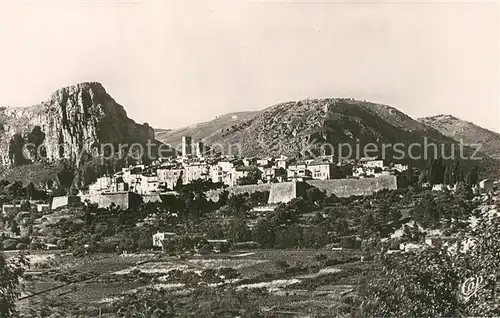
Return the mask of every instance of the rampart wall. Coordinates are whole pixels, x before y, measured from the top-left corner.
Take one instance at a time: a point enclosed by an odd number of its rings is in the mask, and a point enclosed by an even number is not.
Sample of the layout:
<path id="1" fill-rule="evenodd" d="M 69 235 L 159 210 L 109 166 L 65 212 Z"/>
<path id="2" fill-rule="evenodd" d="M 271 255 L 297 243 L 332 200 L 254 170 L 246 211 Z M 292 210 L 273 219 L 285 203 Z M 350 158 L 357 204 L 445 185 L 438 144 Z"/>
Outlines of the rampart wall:
<path id="1" fill-rule="evenodd" d="M 230 195 L 245 193 L 246 192 L 251 193 L 259 191 L 270 191 L 269 203 L 286 202 L 290 201 L 293 197 L 303 195 L 308 185 L 316 187 L 322 191 L 325 191 L 328 195 L 333 194 L 339 197 L 360 196 L 371 195 L 376 192 L 385 189 L 398 189 L 397 176 L 382 176 L 375 178 L 351 179 L 309 180 L 303 183 L 297 181 L 297 185 L 293 186 L 293 182 L 251 185 L 228 187 L 224 189 L 211 190 L 207 192 L 207 198 L 217 202 L 219 194 L 224 190 L 228 191 Z"/>

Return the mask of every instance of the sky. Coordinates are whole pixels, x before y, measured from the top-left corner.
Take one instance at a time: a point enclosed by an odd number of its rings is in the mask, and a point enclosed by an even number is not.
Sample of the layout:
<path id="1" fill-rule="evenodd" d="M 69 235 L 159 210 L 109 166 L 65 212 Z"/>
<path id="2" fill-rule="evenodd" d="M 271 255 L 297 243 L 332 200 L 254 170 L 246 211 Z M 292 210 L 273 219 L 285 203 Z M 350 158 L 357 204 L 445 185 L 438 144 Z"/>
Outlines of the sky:
<path id="1" fill-rule="evenodd" d="M 146 122 L 156 128 L 176 128 L 212 119 L 219 115 L 237 111 L 258 110 L 280 102 L 310 98 L 346 97 L 377 102 L 393 106 L 413 117 L 451 114 L 500 133 L 500 10 L 497 2 L 331 2 L 193 2 L 81 1 L 67 2 L 45 1 L 38 2 L 2 1 L 0 8 L 0 106 L 29 106 L 45 100 L 58 88 L 86 81 L 100 81 L 111 96 L 126 109 L 129 117 L 141 123 Z"/>

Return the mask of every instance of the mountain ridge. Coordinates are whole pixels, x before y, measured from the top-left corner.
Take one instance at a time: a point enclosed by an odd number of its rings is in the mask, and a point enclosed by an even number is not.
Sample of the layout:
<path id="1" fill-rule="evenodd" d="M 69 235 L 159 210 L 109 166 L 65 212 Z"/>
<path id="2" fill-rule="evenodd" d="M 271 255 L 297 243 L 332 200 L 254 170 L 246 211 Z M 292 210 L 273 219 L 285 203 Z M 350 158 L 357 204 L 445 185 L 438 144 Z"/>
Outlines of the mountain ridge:
<path id="1" fill-rule="evenodd" d="M 500 160 L 500 134 L 475 124 L 469 121 L 464 120 L 450 114 L 440 114 L 432 116 L 418 118 L 417 120 L 424 124 L 434 128 L 442 134 L 451 138 L 458 142 L 462 141 L 467 144 L 481 144 L 482 151 L 492 157 Z"/>
<path id="2" fill-rule="evenodd" d="M 215 145 L 219 148 L 225 146 L 227 151 L 233 146 L 233 151 L 224 153 L 248 156 L 278 156 L 282 154 L 298 158 L 303 157 L 302 149 L 306 146 L 312 151 L 320 155 L 322 145 L 333 145 L 348 144 L 354 146 L 358 143 L 361 148 L 370 142 L 378 145 L 403 143 L 406 147 L 414 142 L 423 145 L 426 141 L 443 146 L 442 153 L 449 154 L 451 148 L 457 153 L 458 147 L 452 148 L 457 143 L 455 139 L 442 133 L 437 129 L 413 118 L 391 106 L 346 98 L 323 98 L 284 102 L 270 106 L 260 111 L 252 112 L 246 117 L 233 120 L 226 118 L 224 123 L 217 125 L 215 120 L 189 126 L 167 132 L 157 137 L 160 141 L 175 147 L 181 142 L 182 135 L 192 136 L 194 142 L 199 140 L 208 145 Z M 490 167 L 498 165 L 498 161 L 486 156 L 483 162 Z M 199 125 L 218 128 L 206 134 L 199 130 Z M 391 160 L 395 153 L 389 149 L 387 159 Z M 466 147 L 466 154 L 471 155 L 475 150 Z M 420 167 L 426 168 L 427 161 L 421 160 Z"/>

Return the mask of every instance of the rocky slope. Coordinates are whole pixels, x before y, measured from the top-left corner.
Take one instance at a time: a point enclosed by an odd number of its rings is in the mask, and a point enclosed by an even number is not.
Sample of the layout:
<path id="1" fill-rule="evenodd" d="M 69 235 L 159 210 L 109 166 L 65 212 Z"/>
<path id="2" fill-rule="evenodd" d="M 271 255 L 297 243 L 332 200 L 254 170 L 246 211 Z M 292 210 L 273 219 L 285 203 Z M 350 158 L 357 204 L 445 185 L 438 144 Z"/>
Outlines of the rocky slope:
<path id="1" fill-rule="evenodd" d="M 442 134 L 451 138 L 459 142 L 462 140 L 466 143 L 473 144 L 482 144 L 482 151 L 494 158 L 500 159 L 500 134 L 494 132 L 483 128 L 471 123 L 455 117 L 451 115 L 437 115 L 437 116 L 418 118 L 420 122 L 437 130 Z"/>
<path id="2" fill-rule="evenodd" d="M 246 121 L 252 118 L 260 112 L 256 111 L 254 112 L 249 111 L 247 112 L 238 112 L 226 114 L 217 117 L 213 120 L 177 129 L 155 129 L 155 138 L 169 145 L 177 147 L 181 142 L 182 136 L 187 135 L 192 137 L 194 142 L 200 140 L 218 140 L 222 139 L 224 135 Z"/>
<path id="3" fill-rule="evenodd" d="M 14 108 L 6 107 L 0 108 L 0 151 L 2 155 L 2 161 L 4 165 L 28 163 L 43 160 L 39 156 L 45 157 L 46 161 L 56 161 L 62 159 L 67 159 L 78 164 L 78 157 L 82 150 L 94 154 L 99 153 L 101 144 L 109 143 L 115 145 L 121 144 L 146 143 L 148 139 L 154 139 L 154 130 L 146 124 L 141 125 L 128 118 L 125 110 L 109 95 L 101 84 L 96 82 L 88 82 L 63 88 L 52 94 L 48 100 L 32 107 L 20 108 Z M 22 146 L 28 143 L 40 145 L 41 152 L 31 151 L 22 153 Z"/>
<path id="4" fill-rule="evenodd" d="M 180 142 L 182 135 L 191 135 L 194 141 L 199 140 L 226 154 L 238 154 L 248 156 L 263 156 L 268 155 L 277 156 L 284 154 L 295 157 L 307 157 L 308 153 L 321 154 L 330 149 L 323 145 L 332 145 L 334 154 L 338 154 L 339 144 L 351 144 L 354 152 L 349 158 L 364 156 L 363 147 L 368 143 L 376 143 L 381 150 L 383 145 L 403 143 L 406 151 L 405 159 L 399 161 L 425 167 L 429 160 L 413 160 L 408 157 L 408 146 L 413 143 L 423 146 L 425 142 L 438 144 L 438 153 L 448 156 L 451 152 L 451 145 L 455 144 L 455 153 L 457 158 L 459 149 L 454 139 L 441 133 L 433 127 L 411 118 L 393 107 L 352 99 L 330 98 L 327 99 L 311 99 L 281 103 L 257 112 L 245 113 L 245 116 L 223 118 L 223 126 L 220 119 L 176 130 L 165 131 L 157 135 L 157 139 L 168 144 L 175 145 Z M 499 162 L 488 157 L 476 164 L 493 167 Z M 396 154 L 390 146 L 386 151 L 386 158 L 393 160 Z M 423 154 L 422 148 L 415 148 L 411 153 L 415 156 Z M 433 157 L 433 147 L 428 150 L 428 158 Z M 469 155 L 474 151 L 466 148 L 465 153 Z M 359 144 L 360 151 L 357 155 L 355 146 Z M 342 155 L 349 156 L 348 152 Z"/>
<path id="5" fill-rule="evenodd" d="M 208 144 L 219 144 L 227 147 L 238 144 L 243 155 L 274 155 L 285 154 L 297 156 L 304 143 L 322 144 L 327 143 L 335 145 L 342 143 L 356 144 L 358 140 L 361 145 L 371 142 L 378 143 L 390 143 L 420 141 L 425 137 L 440 142 L 449 143 L 454 141 L 432 128 L 412 119 L 408 116 L 394 108 L 383 105 L 349 99 L 329 98 L 331 99 L 312 99 L 284 103 L 272 106 L 261 111 L 245 113 L 245 116 L 233 117 L 233 121 L 224 118 L 224 125 L 220 124 L 221 118 L 208 122 L 176 130 L 164 131 L 156 136 L 160 141 L 170 144 L 177 144 L 183 135 L 191 135 L 194 140 L 203 140 Z"/>

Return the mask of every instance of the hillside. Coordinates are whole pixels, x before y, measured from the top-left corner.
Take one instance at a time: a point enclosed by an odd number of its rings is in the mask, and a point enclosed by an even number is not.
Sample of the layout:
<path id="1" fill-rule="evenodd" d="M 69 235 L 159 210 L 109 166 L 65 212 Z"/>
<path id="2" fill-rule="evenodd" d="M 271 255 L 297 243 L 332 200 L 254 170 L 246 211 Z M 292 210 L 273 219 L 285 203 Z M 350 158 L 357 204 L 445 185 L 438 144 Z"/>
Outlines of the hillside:
<path id="1" fill-rule="evenodd" d="M 180 129 L 157 134 L 156 138 L 165 143 L 174 144 L 180 142 L 182 135 L 190 135 L 195 140 L 203 140 L 208 144 L 220 143 L 224 145 L 241 144 L 242 155 L 274 155 L 285 154 L 297 156 L 303 143 L 312 143 L 319 144 L 329 143 L 335 145 L 341 143 L 355 144 L 358 138 L 361 145 L 371 142 L 378 143 L 389 143 L 419 141 L 424 137 L 443 143 L 453 143 L 452 139 L 441 134 L 432 128 L 412 119 L 408 116 L 394 108 L 389 106 L 349 99 L 330 98 L 332 99 L 311 99 L 294 102 L 288 102 L 272 106 L 261 111 L 245 113 L 235 118 L 230 114 L 214 120 Z"/>
<path id="2" fill-rule="evenodd" d="M 193 142 L 200 140 L 214 141 L 223 138 L 225 134 L 254 116 L 260 112 L 253 112 L 249 111 L 247 112 L 238 112 L 230 113 L 219 116 L 213 120 L 173 130 L 171 129 L 155 129 L 155 139 L 172 146 L 177 147 L 181 142 L 182 136 L 187 135 L 193 137 Z"/>
<path id="3" fill-rule="evenodd" d="M 295 157 L 308 157 L 308 153 L 320 154 L 325 153 L 323 145 L 332 145 L 334 153 L 338 154 L 339 144 L 351 144 L 354 152 L 358 143 L 362 153 L 349 155 L 347 148 L 342 148 L 344 157 L 363 156 L 363 147 L 368 143 L 375 143 L 382 149 L 381 145 L 403 143 L 406 149 L 412 142 L 423 146 L 424 142 L 442 145 L 445 155 L 449 156 L 451 145 L 457 143 L 455 139 L 420 121 L 415 120 L 395 108 L 385 105 L 351 99 L 334 98 L 285 102 L 269 107 L 261 111 L 244 113 L 235 118 L 232 113 L 211 121 L 175 130 L 157 133 L 156 138 L 161 141 L 174 146 L 180 143 L 182 135 L 191 135 L 194 141 L 201 140 L 219 152 L 222 148 L 225 154 L 252 156 L 278 156 L 283 154 Z M 486 156 L 484 160 L 476 163 L 489 171 L 488 175 L 498 175 L 494 168 L 499 162 Z M 403 160 L 395 160 L 426 168 L 428 160 L 410 160 L 407 154 Z M 393 159 L 396 153 L 387 147 L 386 158 Z M 415 148 L 411 154 L 418 156 L 423 154 L 422 149 Z M 428 158 L 433 157 L 432 146 L 428 153 Z M 474 150 L 466 149 L 465 153 L 470 155 Z M 458 156 L 459 147 L 455 146 L 454 150 Z M 440 147 L 439 152 L 443 153 Z"/>
<path id="4" fill-rule="evenodd" d="M 418 119 L 420 122 L 437 130 L 442 134 L 451 138 L 459 142 L 462 140 L 466 143 L 471 144 L 482 144 L 482 151 L 492 157 L 499 159 L 500 157 L 500 134 L 481 127 L 467 121 L 455 117 L 451 115 L 438 115 L 436 116 L 426 117 Z"/>

